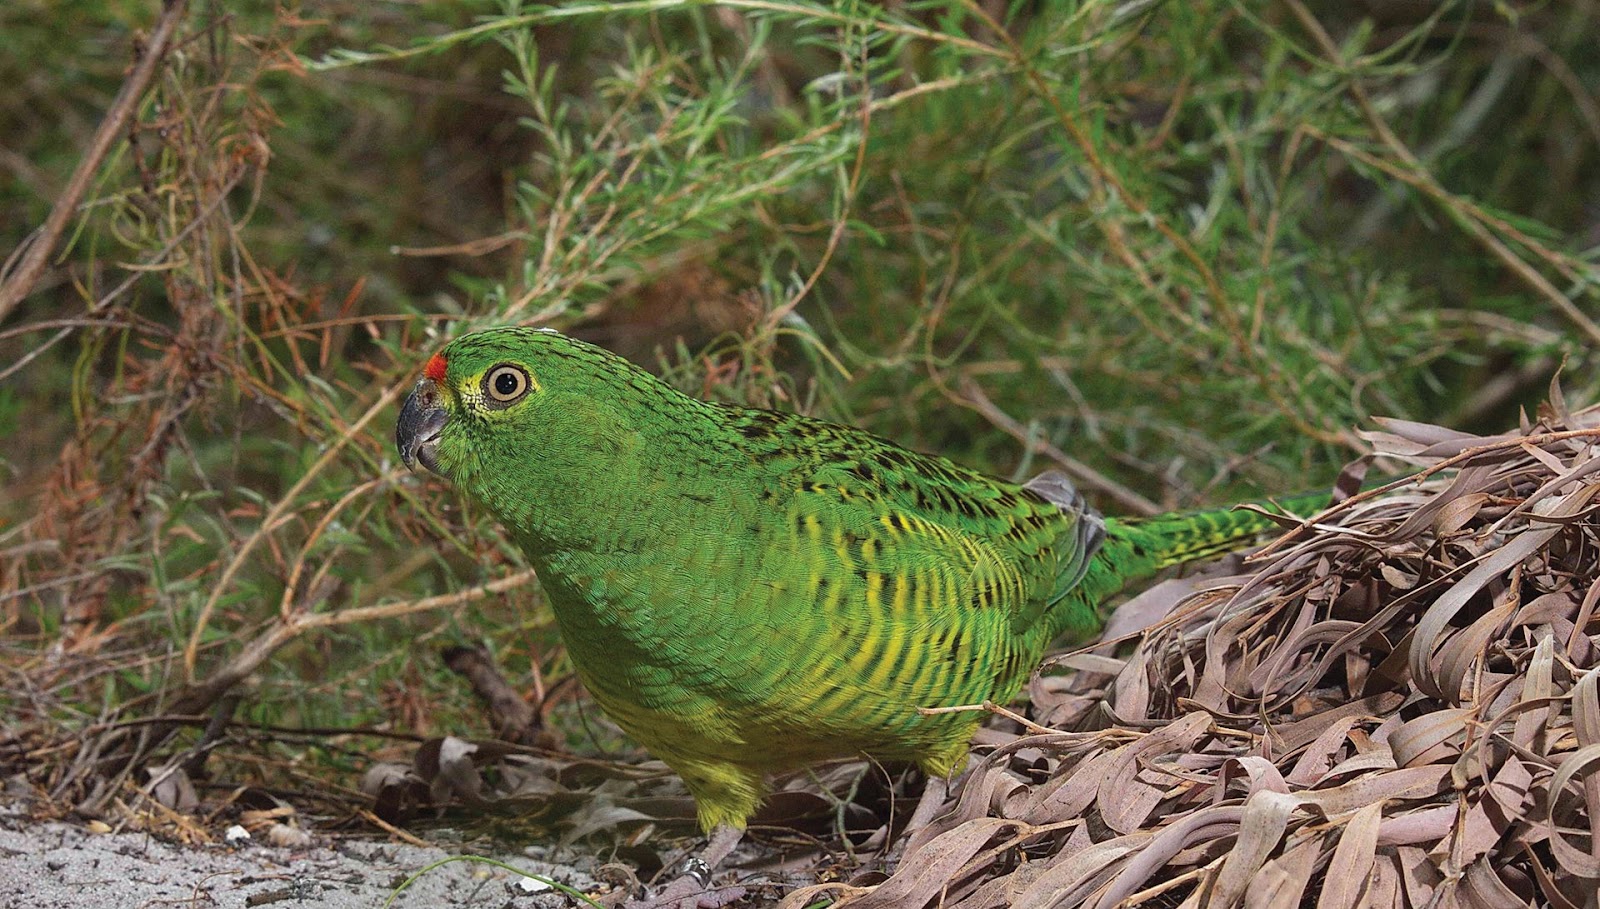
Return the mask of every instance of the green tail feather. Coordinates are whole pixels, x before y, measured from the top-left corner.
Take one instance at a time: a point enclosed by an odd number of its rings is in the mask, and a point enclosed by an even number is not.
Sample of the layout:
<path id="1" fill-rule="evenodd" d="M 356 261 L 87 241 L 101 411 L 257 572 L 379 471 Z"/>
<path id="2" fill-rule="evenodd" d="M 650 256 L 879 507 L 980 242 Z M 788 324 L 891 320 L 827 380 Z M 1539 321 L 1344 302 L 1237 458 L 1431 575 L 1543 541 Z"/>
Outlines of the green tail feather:
<path id="1" fill-rule="evenodd" d="M 1051 611 L 1056 634 L 1081 639 L 1097 631 L 1101 623 L 1101 604 L 1133 582 L 1151 577 L 1163 569 L 1241 549 L 1280 526 L 1270 518 L 1252 510 L 1229 507 L 1137 518 L 1105 518 L 1105 538 L 1076 589 Z M 1253 503 L 1270 512 L 1306 516 L 1321 510 L 1329 504 L 1329 493 L 1323 491 Z"/>
<path id="2" fill-rule="evenodd" d="M 1228 507 L 1139 518 L 1107 520 L 1107 538 L 1122 537 L 1139 550 L 1138 556 L 1125 566 L 1134 571 L 1126 581 L 1175 565 L 1202 559 L 1238 549 L 1252 539 L 1280 526 L 1268 517 L 1251 510 Z M 1271 513 L 1304 515 L 1314 513 L 1328 506 L 1328 492 L 1315 492 L 1255 503 Z"/>

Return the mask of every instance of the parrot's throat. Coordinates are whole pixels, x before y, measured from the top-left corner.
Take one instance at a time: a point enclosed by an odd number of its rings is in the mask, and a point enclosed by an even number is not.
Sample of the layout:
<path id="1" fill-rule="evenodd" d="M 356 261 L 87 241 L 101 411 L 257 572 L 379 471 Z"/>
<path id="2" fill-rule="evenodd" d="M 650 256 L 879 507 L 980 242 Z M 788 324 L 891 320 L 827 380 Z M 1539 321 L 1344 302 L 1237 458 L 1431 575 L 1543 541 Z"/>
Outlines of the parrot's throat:
<path id="1" fill-rule="evenodd" d="M 485 502 L 504 526 L 510 529 L 519 547 L 536 559 L 548 558 L 561 553 L 586 553 L 599 555 L 629 546 L 632 534 L 624 522 L 618 520 L 616 512 L 604 510 L 587 491 L 568 487 L 555 495 L 528 497 L 525 489 L 504 490 L 485 497 Z"/>
<path id="2" fill-rule="evenodd" d="M 536 558 L 567 552 L 580 552 L 600 555 L 637 550 L 662 517 L 659 479 L 651 474 L 650 460 L 640 455 L 649 450 L 640 434 L 622 432 L 613 427 L 605 433 L 592 433 L 582 439 L 584 444 L 572 446 L 531 445 L 524 449 L 506 452 L 493 462 L 518 464 L 518 470 L 485 471 L 467 485 L 513 534 L 521 548 Z"/>

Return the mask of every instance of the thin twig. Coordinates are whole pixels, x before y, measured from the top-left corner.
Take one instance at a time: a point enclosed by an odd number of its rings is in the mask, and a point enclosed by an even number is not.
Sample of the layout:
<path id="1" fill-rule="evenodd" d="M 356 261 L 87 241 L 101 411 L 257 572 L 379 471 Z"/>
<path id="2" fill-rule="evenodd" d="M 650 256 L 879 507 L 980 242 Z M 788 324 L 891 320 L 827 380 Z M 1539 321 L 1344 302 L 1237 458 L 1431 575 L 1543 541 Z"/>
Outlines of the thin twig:
<path id="1" fill-rule="evenodd" d="M 1571 299 L 1491 232 L 1469 205 L 1464 204 L 1440 184 L 1409 148 L 1393 131 L 1386 120 L 1373 104 L 1361 83 L 1352 76 L 1348 82 L 1349 89 L 1373 132 L 1401 163 L 1402 167 L 1365 155 L 1358 156 L 1428 195 L 1445 208 L 1481 244 L 1532 289 L 1547 300 L 1594 343 L 1600 343 L 1600 325 L 1583 313 Z M 1299 0 L 1286 0 L 1288 7 L 1338 72 L 1346 72 L 1349 68 L 1337 45 L 1318 20 Z M 1328 142 L 1349 154 L 1357 151 L 1353 145 L 1332 141 L 1334 137 L 1326 136 Z"/>
<path id="2" fill-rule="evenodd" d="M 976 382 L 969 377 L 961 376 L 959 402 L 977 412 L 994 425 L 1012 436 L 1036 453 L 1045 455 L 1085 486 L 1108 495 L 1125 507 L 1144 515 L 1158 514 L 1163 510 L 1159 505 L 1098 472 L 1088 465 L 1070 456 L 1046 440 L 1032 433 L 991 401 Z"/>
<path id="3" fill-rule="evenodd" d="M 396 385 L 385 390 L 350 428 L 330 443 L 318 459 L 282 497 L 263 519 L 258 529 L 244 544 L 229 563 L 198 615 L 189 641 L 183 652 L 183 661 L 187 677 L 192 679 L 199 648 L 206 627 L 219 601 L 249 554 L 265 537 L 276 529 L 285 512 L 295 501 L 304 488 L 332 462 L 349 442 L 355 438 L 366 425 L 398 397 L 404 386 Z"/>
<path id="4" fill-rule="evenodd" d="M 43 225 L 34 236 L 15 272 L 0 284 L 0 322 L 4 321 L 29 293 L 46 267 L 49 258 L 78 209 L 79 204 L 112 145 L 118 140 L 161 63 L 186 9 L 186 0 L 164 0 L 164 10 L 137 64 L 124 83 L 65 189 L 57 198 Z"/>

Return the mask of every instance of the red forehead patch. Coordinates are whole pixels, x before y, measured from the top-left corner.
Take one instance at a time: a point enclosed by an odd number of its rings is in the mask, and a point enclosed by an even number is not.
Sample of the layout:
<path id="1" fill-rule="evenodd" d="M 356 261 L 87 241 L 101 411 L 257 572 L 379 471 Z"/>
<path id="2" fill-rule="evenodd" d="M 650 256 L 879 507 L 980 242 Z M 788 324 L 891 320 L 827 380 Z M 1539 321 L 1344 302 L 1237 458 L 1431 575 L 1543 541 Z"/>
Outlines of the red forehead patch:
<path id="1" fill-rule="evenodd" d="M 442 384 L 446 378 L 447 361 L 442 353 L 435 353 L 428 361 L 424 369 L 424 375 L 433 382 Z"/>

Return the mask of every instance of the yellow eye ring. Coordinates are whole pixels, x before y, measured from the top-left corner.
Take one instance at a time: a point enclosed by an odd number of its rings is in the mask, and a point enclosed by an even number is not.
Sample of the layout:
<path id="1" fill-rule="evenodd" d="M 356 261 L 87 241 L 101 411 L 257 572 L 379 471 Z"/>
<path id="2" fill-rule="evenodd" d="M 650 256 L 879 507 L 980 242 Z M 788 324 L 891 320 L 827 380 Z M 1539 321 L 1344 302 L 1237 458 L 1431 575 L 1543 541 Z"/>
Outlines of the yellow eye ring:
<path id="1" fill-rule="evenodd" d="M 520 367 L 509 364 L 503 364 L 488 370 L 482 382 L 482 389 L 487 399 L 495 405 L 504 406 L 511 404 L 525 396 L 531 387 L 531 382 L 528 373 Z"/>

